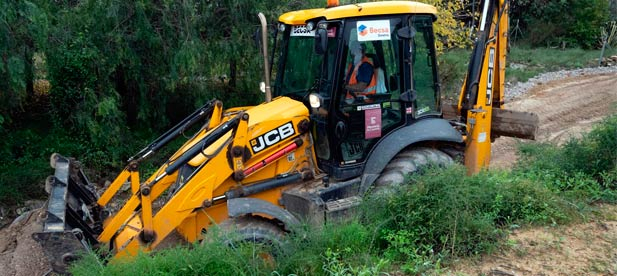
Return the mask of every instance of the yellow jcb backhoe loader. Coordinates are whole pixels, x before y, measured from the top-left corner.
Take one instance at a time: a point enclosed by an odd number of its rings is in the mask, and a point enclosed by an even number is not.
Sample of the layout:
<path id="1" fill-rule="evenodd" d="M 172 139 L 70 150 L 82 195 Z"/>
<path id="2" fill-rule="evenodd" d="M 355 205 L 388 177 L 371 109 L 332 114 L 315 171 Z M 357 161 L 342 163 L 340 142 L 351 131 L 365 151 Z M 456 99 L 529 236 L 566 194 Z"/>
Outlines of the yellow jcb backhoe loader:
<path id="1" fill-rule="evenodd" d="M 50 161 L 56 173 L 48 179 L 46 186 L 50 196 L 44 230 L 32 236 L 42 244 L 56 271 L 65 272 L 66 265 L 84 248 L 104 247 L 116 258 L 154 249 L 173 232 L 191 243 L 200 240 L 212 225 L 222 223 L 236 226 L 247 239 L 260 235 L 263 240 L 284 233 L 302 221 L 320 224 L 342 217 L 369 192 L 402 182 L 405 175 L 428 163 L 446 164 L 461 159 L 472 174 L 489 165 L 491 140 L 500 135 L 533 138 L 537 125 L 537 116 L 504 111 L 504 78 L 508 25 L 507 20 L 508 0 L 486 0 L 482 2 L 481 20 L 465 83 L 461 90 L 459 105 L 451 109 L 454 118 L 445 118 L 441 101 L 433 27 L 437 12 L 434 6 L 410 1 L 375 2 L 339 6 L 337 1 L 328 1 L 328 7 L 290 12 L 280 15 L 272 53 L 277 67 L 272 87 L 269 80 L 270 69 L 265 70 L 266 102 L 257 106 L 223 109 L 222 102 L 215 100 L 208 103 L 128 160 L 128 165 L 100 196 L 82 171 L 80 162 L 54 153 Z M 139 175 L 139 164 L 192 126 L 201 128 L 152 175 L 144 179 Z M 126 181 L 130 183 L 131 196 L 117 211 L 110 207 L 112 199 Z M 350 75 L 366 74 L 375 76 L 361 85 Z"/>

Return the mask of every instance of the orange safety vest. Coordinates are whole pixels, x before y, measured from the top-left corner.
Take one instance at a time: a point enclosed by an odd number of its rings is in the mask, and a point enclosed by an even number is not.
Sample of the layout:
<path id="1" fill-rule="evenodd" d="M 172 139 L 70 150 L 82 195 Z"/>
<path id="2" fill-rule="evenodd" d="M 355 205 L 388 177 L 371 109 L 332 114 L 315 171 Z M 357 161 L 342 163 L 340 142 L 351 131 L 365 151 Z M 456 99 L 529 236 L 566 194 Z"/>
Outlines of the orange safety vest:
<path id="1" fill-rule="evenodd" d="M 376 89 L 377 77 L 374 71 L 370 82 L 364 90 L 364 91 L 360 92 L 356 92 L 357 94 L 358 95 L 363 96 L 376 94 Z M 368 57 L 364 56 L 363 55 L 362 61 L 358 64 L 355 67 L 350 77 L 348 85 L 353 85 L 358 83 L 356 76 L 360 66 L 364 63 L 368 63 L 372 66 L 374 65 L 373 64 Z M 348 90 L 347 93 L 346 98 L 349 99 L 354 99 L 354 97 Z"/>

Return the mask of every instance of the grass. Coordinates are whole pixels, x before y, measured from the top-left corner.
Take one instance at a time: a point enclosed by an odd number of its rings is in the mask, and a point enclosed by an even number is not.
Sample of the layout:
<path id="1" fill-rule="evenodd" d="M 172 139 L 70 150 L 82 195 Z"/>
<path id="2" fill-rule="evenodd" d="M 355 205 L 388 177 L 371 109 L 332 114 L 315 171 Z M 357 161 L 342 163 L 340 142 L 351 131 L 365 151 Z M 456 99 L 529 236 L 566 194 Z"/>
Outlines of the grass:
<path id="1" fill-rule="evenodd" d="M 598 66 L 598 59 L 600 55 L 600 50 L 585 50 L 578 48 L 559 50 L 547 48 L 514 47 L 510 53 L 509 58 L 509 66 L 506 70 L 508 75 L 507 80 L 508 82 L 526 81 L 530 78 L 542 73 L 568 69 L 575 69 Z M 609 56 L 617 54 L 617 49 L 609 49 L 604 56 Z"/>
<path id="2" fill-rule="evenodd" d="M 523 46 L 512 47 L 507 57 L 506 82 L 511 83 L 524 82 L 537 75 L 548 72 L 563 70 L 567 70 L 598 66 L 598 59 L 600 55 L 600 50 L 585 50 L 578 48 L 568 48 L 563 50 L 548 48 L 531 48 L 523 45 Z M 438 58 L 439 62 L 440 76 L 442 84 L 442 92 L 448 101 L 456 100 L 464 79 L 466 73 L 471 51 L 467 50 L 456 49 L 456 50 L 447 51 Z M 605 57 L 615 55 L 617 55 L 617 48 L 607 49 L 604 55 Z"/>
<path id="3" fill-rule="evenodd" d="M 215 239 L 208 243 L 140 255 L 131 260 L 112 263 L 106 266 L 92 253 L 74 266 L 72 272 L 76 275 L 343 275 L 415 274 L 439 274 L 451 259 L 488 253 L 499 247 L 517 247 L 507 237 L 510 229 L 528 225 L 552 226 L 590 220 L 599 214 L 594 208 L 598 202 L 616 202 L 617 190 L 617 119 L 617 115 L 608 118 L 581 139 L 571 141 L 562 146 L 546 145 L 527 145 L 521 149 L 521 159 L 513 171 L 487 171 L 468 177 L 464 167 L 458 166 L 442 169 L 435 168 L 427 170 L 425 174 L 410 176 L 408 182 L 388 198 L 366 198 L 357 217 L 344 224 L 329 224 L 319 228 L 305 227 L 288 236 L 285 248 L 273 264 L 257 257 L 258 245 L 249 244 L 234 250 Z M 587 161 L 596 160 L 591 171 Z M 561 246 L 558 240 L 553 246 Z"/>

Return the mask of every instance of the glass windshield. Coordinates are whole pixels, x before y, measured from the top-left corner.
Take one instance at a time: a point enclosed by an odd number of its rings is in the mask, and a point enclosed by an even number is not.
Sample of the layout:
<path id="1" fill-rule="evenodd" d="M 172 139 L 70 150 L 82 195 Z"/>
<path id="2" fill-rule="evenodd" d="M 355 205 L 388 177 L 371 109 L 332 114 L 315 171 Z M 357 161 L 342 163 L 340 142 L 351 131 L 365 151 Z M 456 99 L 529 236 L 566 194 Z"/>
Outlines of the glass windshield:
<path id="1" fill-rule="evenodd" d="M 299 31 L 300 27 L 294 26 L 292 30 L 288 31 L 289 36 L 285 44 L 281 49 L 283 51 L 280 57 L 283 62 L 279 72 L 275 93 L 276 96 L 282 96 L 294 94 L 302 95 L 308 91 L 315 83 L 319 75 L 321 61 L 323 57 L 314 53 L 314 46 L 315 40 L 313 32 Z"/>

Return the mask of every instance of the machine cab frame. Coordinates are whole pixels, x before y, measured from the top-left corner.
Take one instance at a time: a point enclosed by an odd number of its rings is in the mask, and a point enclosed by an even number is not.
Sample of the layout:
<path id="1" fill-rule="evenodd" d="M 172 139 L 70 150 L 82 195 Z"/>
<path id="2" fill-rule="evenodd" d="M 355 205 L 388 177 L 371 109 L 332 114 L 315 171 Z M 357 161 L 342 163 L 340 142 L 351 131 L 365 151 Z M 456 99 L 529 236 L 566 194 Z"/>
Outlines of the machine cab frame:
<path id="1" fill-rule="evenodd" d="M 431 13 L 421 14 L 397 14 L 328 19 L 323 17 L 312 18 L 298 24 L 285 20 L 286 15 L 281 16 L 276 42 L 274 60 L 279 64 L 275 68 L 275 82 L 273 86 L 273 97 L 286 96 L 302 102 L 309 108 L 313 125 L 312 131 L 319 167 L 335 179 L 348 179 L 360 175 L 366 160 L 382 138 L 422 118 L 441 116 L 440 96 L 432 26 L 435 16 Z M 349 90 L 345 88 L 350 82 L 351 75 L 361 62 L 365 73 L 375 77 L 373 93 L 360 97 L 349 98 Z M 360 44 L 364 50 L 363 57 L 354 59 L 352 48 Z"/>

